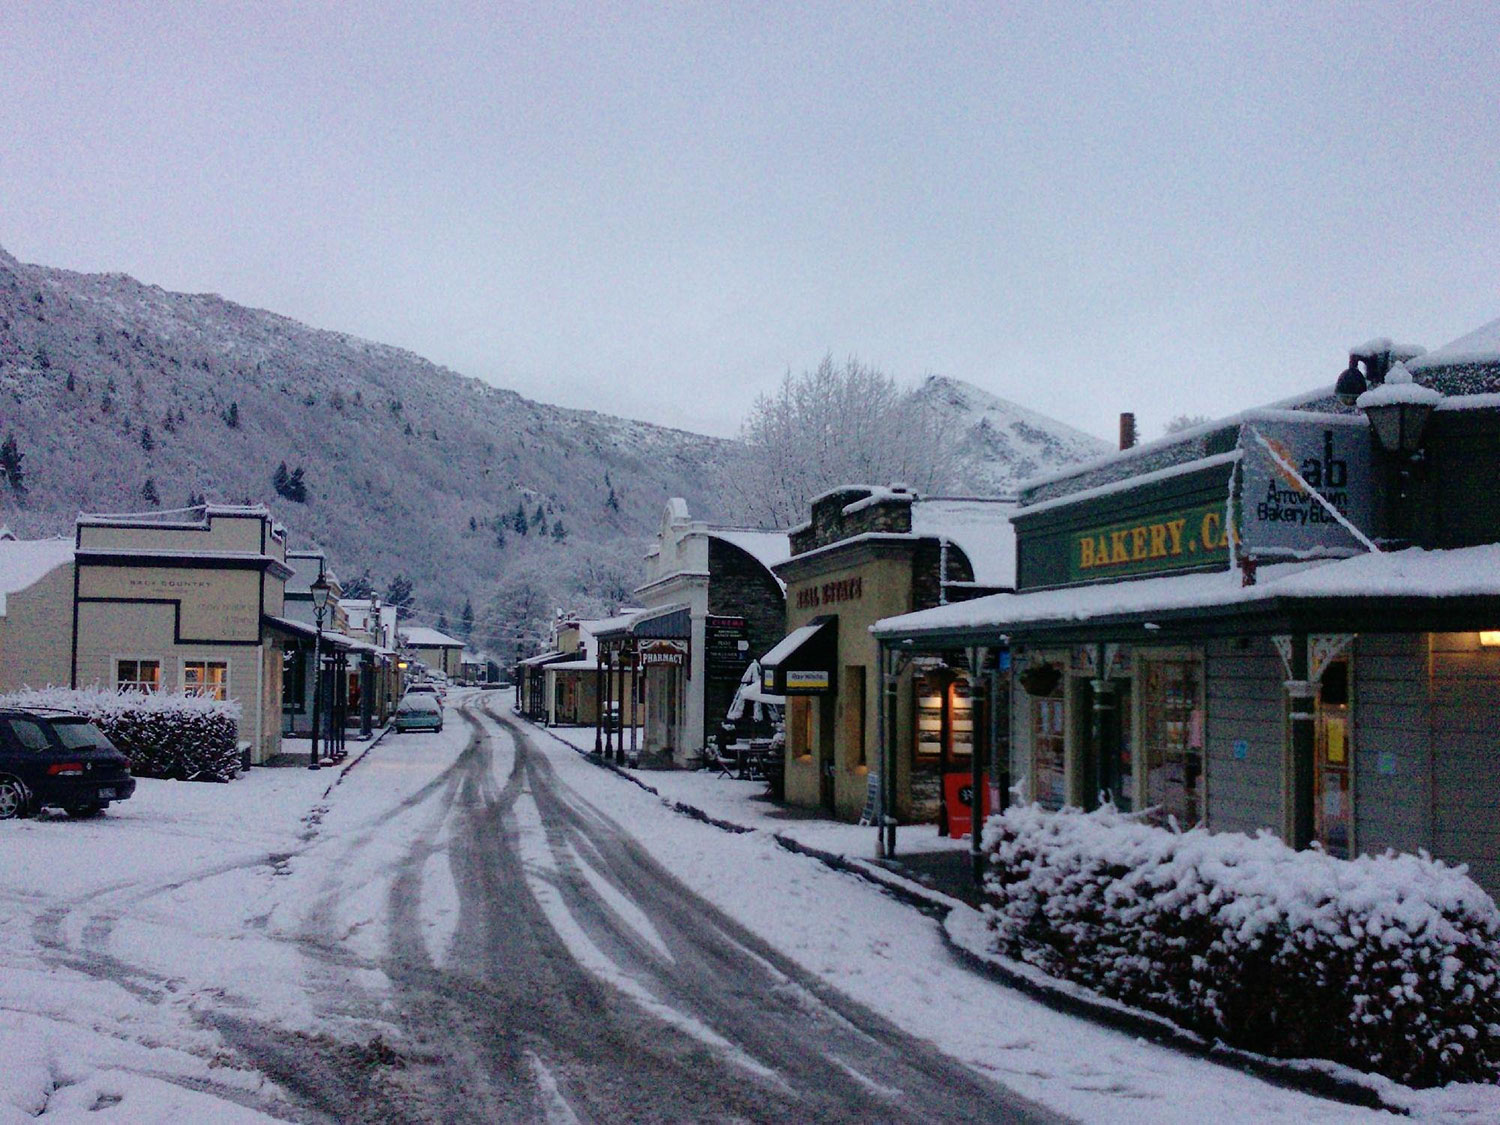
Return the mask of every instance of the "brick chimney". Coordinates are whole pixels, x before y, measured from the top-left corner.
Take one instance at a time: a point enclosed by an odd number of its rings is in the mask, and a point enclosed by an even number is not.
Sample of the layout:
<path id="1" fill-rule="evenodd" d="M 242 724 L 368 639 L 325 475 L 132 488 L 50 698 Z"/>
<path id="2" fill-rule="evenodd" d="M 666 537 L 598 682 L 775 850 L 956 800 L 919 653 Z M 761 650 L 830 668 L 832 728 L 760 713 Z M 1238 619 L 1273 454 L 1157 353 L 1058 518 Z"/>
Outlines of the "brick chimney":
<path id="1" fill-rule="evenodd" d="M 1136 416 L 1131 412 L 1122 412 L 1119 417 L 1119 450 L 1126 450 L 1135 446 L 1137 442 Z"/>

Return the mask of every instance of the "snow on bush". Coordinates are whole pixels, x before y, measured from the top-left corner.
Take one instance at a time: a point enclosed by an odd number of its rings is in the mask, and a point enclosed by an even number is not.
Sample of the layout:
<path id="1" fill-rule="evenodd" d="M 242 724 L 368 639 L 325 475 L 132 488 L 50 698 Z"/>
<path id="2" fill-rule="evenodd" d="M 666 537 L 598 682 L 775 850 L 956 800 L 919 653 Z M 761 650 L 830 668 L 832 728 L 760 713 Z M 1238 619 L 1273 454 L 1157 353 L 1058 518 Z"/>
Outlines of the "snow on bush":
<path id="1" fill-rule="evenodd" d="M 1423 854 L 1337 859 L 1319 851 L 1294 851 L 1273 836 L 1160 829 L 1112 810 L 1052 812 L 1021 805 L 989 819 L 982 840 L 990 862 L 985 913 L 1003 952 L 1128 1004 L 1162 1014 L 1212 1040 L 1279 1057 L 1329 1059 L 1420 1087 L 1455 1081 L 1493 1081 L 1500 1069 L 1500 910 L 1462 867 L 1450 867 Z"/>
<path id="2" fill-rule="evenodd" d="M 135 776 L 192 780 L 229 781 L 239 773 L 238 725 L 241 714 L 239 703 L 196 696 L 159 693 L 116 692 L 101 688 L 81 689 L 46 688 L 0 696 L 0 706 L 59 709 L 88 716 L 131 761 L 131 771 Z"/>

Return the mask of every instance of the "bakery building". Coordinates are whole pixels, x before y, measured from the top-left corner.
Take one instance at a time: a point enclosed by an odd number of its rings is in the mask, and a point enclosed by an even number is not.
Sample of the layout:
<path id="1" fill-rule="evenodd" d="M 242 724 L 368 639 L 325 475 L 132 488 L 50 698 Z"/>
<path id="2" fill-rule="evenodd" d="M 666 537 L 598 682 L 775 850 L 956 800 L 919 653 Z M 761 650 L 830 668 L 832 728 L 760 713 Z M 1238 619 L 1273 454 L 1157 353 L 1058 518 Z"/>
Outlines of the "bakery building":
<path id="1" fill-rule="evenodd" d="M 1304 396 L 1142 445 L 1024 486 L 1014 518 L 1017 556 L 1016 591 L 885 620 L 876 629 L 882 650 L 911 658 L 938 651 L 1008 651 L 1009 706 L 994 765 L 996 794 L 1055 808 L 1111 802 L 1180 825 L 1230 831 L 1268 830 L 1299 846 L 1317 845 L 1336 856 L 1423 849 L 1469 868 L 1490 891 L 1500 890 L 1500 779 L 1493 767 L 1500 702 L 1500 507 L 1492 476 L 1500 454 L 1500 330 L 1500 321 L 1431 354 L 1378 339 L 1353 350 L 1345 374 Z"/>
<path id="2" fill-rule="evenodd" d="M 647 764 L 694 768 L 702 763 L 706 744 L 720 734 L 743 675 L 754 658 L 781 637 L 785 620 L 785 587 L 773 568 L 790 556 L 789 538 L 785 532 L 720 526 L 693 519 L 685 500 L 673 497 L 665 507 L 656 542 L 646 556 L 645 581 L 633 594 L 642 611 L 611 637 L 611 647 L 624 655 L 627 674 L 633 670 L 643 711 L 640 757 Z M 631 698 L 628 683 L 619 698 Z"/>
<path id="3" fill-rule="evenodd" d="M 284 612 L 284 582 L 291 573 L 286 564 L 285 533 L 263 506 L 212 506 L 132 516 L 80 515 L 75 534 L 68 682 L 75 687 L 96 685 L 154 691 L 197 693 L 241 704 L 240 735 L 257 763 L 280 751 L 283 646 L 272 622 Z"/>
<path id="4" fill-rule="evenodd" d="M 1006 500 L 922 498 L 902 486 L 838 487 L 812 499 L 810 521 L 790 532 L 791 557 L 773 568 L 788 590 L 784 637 L 760 655 L 764 692 L 786 697 L 785 800 L 853 821 L 869 815 L 878 798 L 901 819 L 948 822 L 949 790 L 970 770 L 976 737 L 983 737 L 983 720 L 972 707 L 971 671 L 940 654 L 908 663 L 889 677 L 882 707 L 881 651 L 869 629 L 883 619 L 1012 588 L 1014 557 L 1009 515 L 1013 505 Z M 877 764 L 877 750 L 887 740 L 899 750 L 883 776 Z"/>

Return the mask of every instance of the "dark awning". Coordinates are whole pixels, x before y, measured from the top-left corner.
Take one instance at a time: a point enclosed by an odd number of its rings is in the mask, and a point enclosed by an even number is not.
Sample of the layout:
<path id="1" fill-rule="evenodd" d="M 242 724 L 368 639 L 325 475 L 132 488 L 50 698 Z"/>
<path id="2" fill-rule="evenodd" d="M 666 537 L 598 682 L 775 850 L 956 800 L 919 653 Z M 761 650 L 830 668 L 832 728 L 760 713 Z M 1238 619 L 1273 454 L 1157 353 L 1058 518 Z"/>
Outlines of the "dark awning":
<path id="1" fill-rule="evenodd" d="M 835 672 L 837 659 L 838 617 L 833 615 L 819 617 L 789 633 L 760 659 L 763 690 L 776 695 L 801 695 L 826 693 L 836 690 Z"/>
<path id="2" fill-rule="evenodd" d="M 685 604 L 648 609 L 636 616 L 629 625 L 629 634 L 634 637 L 648 639 L 688 640 L 691 636 L 691 624 L 690 607 Z"/>

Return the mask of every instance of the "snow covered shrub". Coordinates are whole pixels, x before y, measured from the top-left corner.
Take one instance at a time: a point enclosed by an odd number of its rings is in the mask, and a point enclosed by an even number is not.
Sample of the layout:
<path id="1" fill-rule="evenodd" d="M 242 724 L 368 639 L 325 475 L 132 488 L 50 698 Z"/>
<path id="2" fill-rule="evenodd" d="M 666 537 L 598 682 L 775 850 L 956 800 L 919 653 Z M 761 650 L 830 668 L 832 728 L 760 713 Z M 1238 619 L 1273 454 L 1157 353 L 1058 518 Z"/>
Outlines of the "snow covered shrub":
<path id="1" fill-rule="evenodd" d="M 88 716 L 131 761 L 131 771 L 135 776 L 192 780 L 228 781 L 238 775 L 240 765 L 237 738 L 241 710 L 238 703 L 185 695 L 121 693 L 99 688 L 76 690 L 52 688 L 24 691 L 0 697 L 0 706 L 62 709 Z"/>
<path id="2" fill-rule="evenodd" d="M 1329 1059 L 1421 1087 L 1455 1081 L 1493 1081 L 1500 1070 L 1500 909 L 1465 872 L 1424 856 L 1388 854 L 1342 861 L 1318 851 L 1295 851 L 1268 834 L 1177 832 L 1148 825 L 1110 809 L 1053 813 L 1023 805 L 989 819 L 982 840 L 990 862 L 986 914 L 1003 952 L 1128 1004 L 1164 1015 L 1210 1039 L 1278 1057 Z"/>

